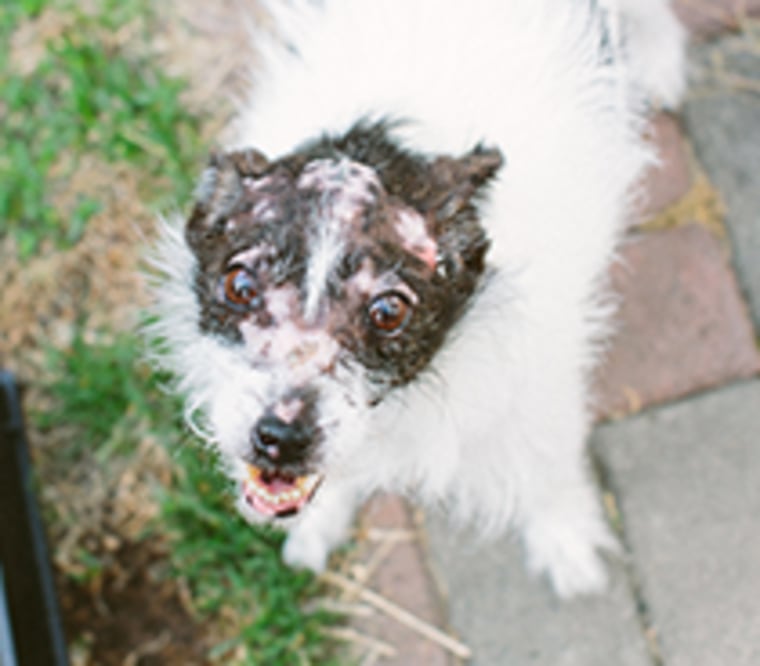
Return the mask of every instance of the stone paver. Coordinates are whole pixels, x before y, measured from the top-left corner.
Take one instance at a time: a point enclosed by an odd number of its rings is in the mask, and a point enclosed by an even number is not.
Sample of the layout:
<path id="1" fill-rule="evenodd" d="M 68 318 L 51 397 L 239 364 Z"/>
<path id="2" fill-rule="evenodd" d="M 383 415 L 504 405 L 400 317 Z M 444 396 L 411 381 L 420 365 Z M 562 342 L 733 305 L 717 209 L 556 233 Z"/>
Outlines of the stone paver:
<path id="1" fill-rule="evenodd" d="M 751 326 L 724 249 L 719 241 L 703 227 L 693 224 L 669 230 L 647 233 L 624 248 L 621 261 L 613 272 L 613 284 L 621 299 L 616 334 L 597 383 L 598 411 L 603 416 L 614 416 L 637 411 L 647 405 L 672 399 L 735 379 L 751 376 L 760 370 L 760 360 Z"/>
<path id="2" fill-rule="evenodd" d="M 371 530 L 387 533 L 387 541 L 382 538 L 371 539 L 366 536 L 360 542 L 359 546 L 363 552 L 357 553 L 356 560 L 362 563 L 358 566 L 372 566 L 371 574 L 366 581 L 367 586 L 421 619 L 440 628 L 445 622 L 441 600 L 430 576 L 416 527 L 412 519 L 410 509 L 404 501 L 392 494 L 375 497 L 362 512 L 361 525 L 366 534 Z M 450 654 L 437 644 L 421 636 L 389 616 L 377 611 L 366 617 L 357 617 L 351 623 L 358 631 L 393 647 L 397 656 L 382 658 L 382 666 L 408 666 L 417 664 L 427 666 L 451 666 L 455 663 Z M 393 542 L 393 533 L 397 533 L 400 539 Z M 404 533 L 409 534 L 412 539 L 404 540 Z"/>
<path id="3" fill-rule="evenodd" d="M 726 30 L 735 30 L 739 28 L 747 17 L 760 14 L 760 0 L 674 0 L 673 4 L 677 13 L 692 35 L 698 38 L 706 39 Z"/>
<path id="4" fill-rule="evenodd" d="M 760 215 L 760 34 L 753 37 L 732 37 L 723 39 L 718 43 L 702 47 L 694 56 L 701 68 L 694 73 L 699 82 L 685 104 L 684 116 L 696 153 L 714 184 L 719 188 L 727 205 L 727 223 L 731 235 L 740 281 L 750 303 L 756 327 L 760 327 Z"/>
<path id="5" fill-rule="evenodd" d="M 617 494 L 634 567 L 656 631 L 665 666 L 757 666 L 760 662 L 760 381 L 755 380 L 647 413 L 623 423 L 598 429 L 594 446 L 606 463 L 613 487 Z"/>
<path id="6" fill-rule="evenodd" d="M 507 538 L 486 546 L 450 528 L 444 518 L 428 517 L 427 526 L 434 567 L 447 594 L 451 623 L 473 650 L 472 666 L 652 666 L 636 612 L 635 602 L 626 577 L 619 563 L 613 567 L 613 580 L 608 594 L 560 603 L 551 591 L 546 581 L 529 577 L 522 562 L 521 548 Z"/>

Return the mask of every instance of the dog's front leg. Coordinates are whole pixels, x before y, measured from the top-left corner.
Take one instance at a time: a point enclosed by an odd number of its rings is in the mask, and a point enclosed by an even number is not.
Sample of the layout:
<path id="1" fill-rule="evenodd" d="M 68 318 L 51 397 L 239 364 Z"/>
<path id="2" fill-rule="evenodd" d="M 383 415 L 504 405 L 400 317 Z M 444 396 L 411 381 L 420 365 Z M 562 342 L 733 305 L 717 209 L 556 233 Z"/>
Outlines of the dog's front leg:
<path id="1" fill-rule="evenodd" d="M 606 587 L 607 577 L 600 551 L 618 552 L 620 548 L 606 524 L 595 492 L 578 461 L 575 471 L 564 470 L 545 476 L 540 488 L 533 488 L 533 492 L 522 496 L 522 537 L 525 546 L 528 566 L 534 572 L 547 574 L 558 596 L 563 598 L 602 591 Z"/>
<path id="2" fill-rule="evenodd" d="M 345 540 L 354 516 L 358 501 L 358 494 L 351 485 L 332 482 L 326 480 L 318 492 L 313 502 L 291 527 L 283 548 L 283 560 L 291 567 L 308 569 L 318 573 L 324 571 L 331 551 Z"/>
<path id="3" fill-rule="evenodd" d="M 518 448 L 519 452 L 514 461 L 518 468 L 518 507 L 517 518 L 526 552 L 528 566 L 533 571 L 548 575 L 557 594 L 563 597 L 602 591 L 607 579 L 601 551 L 618 552 L 619 547 L 604 517 L 596 486 L 592 481 L 584 451 L 587 431 L 580 380 L 569 375 L 562 377 L 557 373 L 546 373 L 545 378 L 553 380 L 554 394 L 546 386 L 543 395 L 552 395 L 551 407 L 544 406 L 542 410 L 526 409 L 527 431 L 531 441 Z M 568 390 L 574 380 L 578 390 Z M 566 390 L 555 390 L 561 386 Z"/>

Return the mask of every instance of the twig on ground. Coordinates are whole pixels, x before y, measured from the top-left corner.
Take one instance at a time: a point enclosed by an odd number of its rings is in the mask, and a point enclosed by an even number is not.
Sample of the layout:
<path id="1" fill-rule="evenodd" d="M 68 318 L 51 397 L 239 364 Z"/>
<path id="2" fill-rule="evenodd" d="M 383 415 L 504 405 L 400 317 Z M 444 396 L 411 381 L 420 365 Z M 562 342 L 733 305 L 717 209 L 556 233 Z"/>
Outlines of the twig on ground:
<path id="1" fill-rule="evenodd" d="M 375 592 L 337 573 L 328 571 L 321 575 L 322 580 L 332 585 L 357 596 L 357 598 L 371 605 L 410 629 L 439 645 L 453 654 L 463 659 L 471 658 L 471 650 L 464 644 L 427 622 Z"/>
<path id="2" fill-rule="evenodd" d="M 158 636 L 138 647 L 128 654 L 123 662 L 123 666 L 136 666 L 143 658 L 158 654 L 171 642 L 171 634 L 168 630 L 164 630 Z"/>
<path id="3" fill-rule="evenodd" d="M 329 636 L 347 643 L 369 648 L 371 652 L 379 656 L 391 658 L 396 656 L 397 652 L 395 648 L 389 644 L 361 633 L 351 628 L 335 627 L 324 629 L 324 633 Z"/>
<path id="4" fill-rule="evenodd" d="M 382 655 L 378 652 L 374 650 L 370 650 L 364 657 L 359 666 L 375 666 L 378 662 Z"/>
<path id="5" fill-rule="evenodd" d="M 365 537 L 368 541 L 375 542 L 384 542 L 388 541 L 399 542 L 405 542 L 414 541 L 418 538 L 415 531 L 410 529 L 396 528 L 387 529 L 381 528 L 368 528 L 365 533 Z"/>
<path id="6" fill-rule="evenodd" d="M 399 542 L 394 540 L 388 540 L 379 543 L 369 559 L 364 565 L 361 578 L 357 582 L 363 585 L 366 585 L 380 566 L 384 563 Z"/>
<path id="7" fill-rule="evenodd" d="M 342 599 L 321 598 L 323 599 L 318 599 L 313 603 L 308 603 L 304 605 L 304 609 L 310 612 L 320 610 L 345 616 L 364 618 L 370 617 L 375 614 L 375 610 L 367 605 L 353 602 Z"/>

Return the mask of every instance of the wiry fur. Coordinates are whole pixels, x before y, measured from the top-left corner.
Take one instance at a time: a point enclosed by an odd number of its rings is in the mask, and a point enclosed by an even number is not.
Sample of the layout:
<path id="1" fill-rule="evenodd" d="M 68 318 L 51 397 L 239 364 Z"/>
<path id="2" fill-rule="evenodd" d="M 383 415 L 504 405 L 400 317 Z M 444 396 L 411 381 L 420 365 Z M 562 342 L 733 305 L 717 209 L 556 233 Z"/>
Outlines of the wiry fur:
<path id="1" fill-rule="evenodd" d="M 377 406 L 368 406 L 358 368 L 342 367 L 338 379 L 322 381 L 323 413 L 341 418 L 340 428 L 326 422 L 325 482 L 309 507 L 293 521 L 284 556 L 289 562 L 319 569 L 344 534 L 356 501 L 380 487 L 412 492 L 428 502 L 446 503 L 458 519 L 479 521 L 485 533 L 497 533 L 511 523 L 521 530 L 531 568 L 548 573 L 561 596 L 600 588 L 605 579 L 597 550 L 614 547 L 589 480 L 583 452 L 589 421 L 588 379 L 611 311 L 603 279 L 634 200 L 634 185 L 652 156 L 642 142 L 643 95 L 675 105 L 682 90 L 682 34 L 664 0 L 606 0 L 608 35 L 604 38 L 599 13 L 582 0 L 411 0 L 401 3 L 372 0 L 326 0 L 326 8 L 302 3 L 268 2 L 280 31 L 278 40 L 257 39 L 267 64 L 237 122 L 235 147 L 254 146 L 270 156 L 286 155 L 324 132 L 341 135 L 360 118 L 403 118 L 392 134 L 399 141 L 424 154 L 463 154 L 481 140 L 502 150 L 507 162 L 478 211 L 491 243 L 483 283 L 440 351 L 417 379 L 390 392 Z M 277 392 L 277 376 L 249 366 L 238 347 L 200 332 L 193 284 L 196 260 L 176 227 L 169 223 L 155 262 L 167 275 L 158 292 L 156 336 L 167 342 L 163 363 L 177 374 L 191 412 L 203 411 L 211 436 L 229 458 L 232 477 L 244 478 L 243 449 L 251 414 Z M 313 242 L 335 244 L 330 227 Z M 606 40 L 614 58 L 600 57 L 599 44 Z M 314 275 L 329 271 L 328 265 L 314 265 Z M 344 393 L 353 394 L 353 405 L 345 404 Z M 336 261 L 328 251 L 322 262 Z"/>

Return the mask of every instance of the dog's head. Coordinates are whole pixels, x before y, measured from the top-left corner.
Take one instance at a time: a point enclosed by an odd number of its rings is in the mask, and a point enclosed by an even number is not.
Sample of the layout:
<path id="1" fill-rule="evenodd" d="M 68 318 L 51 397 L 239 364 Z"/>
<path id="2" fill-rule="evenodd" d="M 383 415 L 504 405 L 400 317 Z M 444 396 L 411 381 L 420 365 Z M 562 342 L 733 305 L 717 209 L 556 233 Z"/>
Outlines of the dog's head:
<path id="1" fill-rule="evenodd" d="M 210 357 L 197 359 L 198 365 L 214 367 L 207 415 L 221 450 L 236 464 L 248 507 L 267 518 L 291 515 L 307 504 L 323 477 L 363 439 L 364 416 L 397 387 L 410 383 L 424 370 L 467 305 L 484 270 L 488 240 L 477 216 L 478 196 L 503 162 L 499 151 L 477 147 L 465 156 L 428 158 L 405 151 L 394 142 L 383 125 L 359 125 L 341 138 L 322 138 L 275 162 L 252 149 L 213 156 L 197 190 L 197 200 L 184 234 L 195 259 L 194 289 L 201 333 L 214 340 Z"/>

